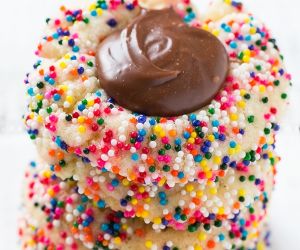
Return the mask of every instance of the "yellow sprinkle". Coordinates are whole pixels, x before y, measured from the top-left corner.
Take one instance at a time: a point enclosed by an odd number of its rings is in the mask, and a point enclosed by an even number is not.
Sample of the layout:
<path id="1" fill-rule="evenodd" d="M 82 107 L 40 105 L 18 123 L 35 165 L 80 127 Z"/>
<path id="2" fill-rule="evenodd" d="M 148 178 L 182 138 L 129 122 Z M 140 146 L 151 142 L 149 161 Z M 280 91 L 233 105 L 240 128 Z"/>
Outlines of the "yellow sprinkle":
<path id="1" fill-rule="evenodd" d="M 138 199 L 133 198 L 131 201 L 132 206 L 133 205 L 136 205 L 138 201 L 136 200 Z"/>
<path id="2" fill-rule="evenodd" d="M 249 49 L 245 49 L 247 50 L 244 50 L 243 54 L 244 52 L 244 55 L 249 56 L 251 55 L 251 53 Z"/>
<path id="3" fill-rule="evenodd" d="M 210 194 L 214 195 L 217 194 L 217 189 L 216 188 L 212 188 L 209 190 Z"/>
<path id="4" fill-rule="evenodd" d="M 37 100 L 39 101 L 43 99 L 43 95 L 39 94 L 37 94 L 36 97 Z"/>
<path id="5" fill-rule="evenodd" d="M 276 66 L 272 67 L 272 72 L 273 70 L 276 74 L 278 71 L 278 67 L 274 67 Z"/>
<path id="6" fill-rule="evenodd" d="M 55 193 L 54 193 L 53 189 L 48 189 L 48 191 L 47 192 L 50 197 L 53 197 Z"/>
<path id="7" fill-rule="evenodd" d="M 39 123 L 43 123 L 43 119 L 44 120 L 42 116 L 39 115 L 37 118 L 37 120 Z"/>
<path id="8" fill-rule="evenodd" d="M 79 121 L 77 122 L 81 124 L 85 122 L 85 117 L 81 116 L 79 116 L 77 120 Z"/>
<path id="9" fill-rule="evenodd" d="M 259 91 L 262 93 L 264 93 L 266 91 L 266 87 L 264 85 L 260 85 L 259 87 Z"/>
<path id="10" fill-rule="evenodd" d="M 91 11 L 95 9 L 96 8 L 96 4 L 91 4 L 89 7 L 89 11 Z"/>
<path id="11" fill-rule="evenodd" d="M 244 20 L 245 23 L 249 23 L 250 22 L 250 18 L 248 17 L 247 16 Z"/>
<path id="12" fill-rule="evenodd" d="M 200 245 L 196 244 L 194 247 L 194 250 L 202 250 L 203 249 Z"/>
<path id="13" fill-rule="evenodd" d="M 220 163 L 221 165 L 221 157 L 217 156 L 215 156 L 213 160 L 214 163 L 219 165 Z"/>
<path id="14" fill-rule="evenodd" d="M 259 226 L 259 223 L 256 221 L 255 220 L 252 224 L 253 227 L 256 228 Z"/>
<path id="15" fill-rule="evenodd" d="M 149 216 L 149 212 L 145 210 L 144 210 L 141 215 L 140 217 L 144 218 L 148 218 Z"/>
<path id="16" fill-rule="evenodd" d="M 36 245 L 34 240 L 33 239 L 29 239 L 31 240 L 28 240 L 27 244 L 32 247 Z"/>
<path id="17" fill-rule="evenodd" d="M 160 133 L 162 131 L 162 127 L 159 125 L 155 125 L 153 129 L 155 133 Z"/>
<path id="18" fill-rule="evenodd" d="M 191 135 L 192 138 L 196 138 L 197 137 L 197 133 L 196 132 L 192 132 Z"/>
<path id="19" fill-rule="evenodd" d="M 46 170 L 42 173 L 43 177 L 48 178 L 52 177 L 51 176 L 51 171 L 50 170 Z"/>
<path id="20" fill-rule="evenodd" d="M 60 88 L 62 90 L 65 92 L 68 90 L 68 86 L 66 85 L 61 85 Z"/>
<path id="21" fill-rule="evenodd" d="M 186 191 L 188 192 L 192 192 L 194 190 L 194 186 L 191 184 L 187 184 L 186 187 Z"/>
<path id="22" fill-rule="evenodd" d="M 238 107 L 239 107 L 243 109 L 246 107 L 246 102 L 242 101 L 240 101 L 237 103 Z"/>
<path id="23" fill-rule="evenodd" d="M 248 63 L 250 62 L 250 57 L 246 55 L 244 56 L 243 57 L 243 62 Z"/>
<path id="24" fill-rule="evenodd" d="M 89 100 L 87 105 L 90 107 L 94 105 L 94 100 Z"/>
<path id="25" fill-rule="evenodd" d="M 255 34 L 256 32 L 256 28 L 255 27 L 251 27 L 250 30 L 250 34 Z"/>
<path id="26" fill-rule="evenodd" d="M 152 241 L 148 240 L 145 242 L 146 249 L 147 248 L 151 249 L 149 248 L 151 248 L 153 244 Z"/>
<path id="27" fill-rule="evenodd" d="M 238 119 L 238 118 L 237 114 L 233 113 L 231 114 L 230 115 L 230 119 L 233 121 L 237 121 Z"/>
<path id="28" fill-rule="evenodd" d="M 200 165 L 203 169 L 206 165 L 207 167 L 207 161 L 208 160 L 204 159 L 200 162 Z"/>
<path id="29" fill-rule="evenodd" d="M 193 138 L 189 138 L 188 141 L 188 143 L 194 144 L 195 143 L 195 139 Z"/>
<path id="30" fill-rule="evenodd" d="M 161 218 L 157 217 L 155 219 L 154 217 L 153 223 L 159 225 L 161 224 Z"/>
<path id="31" fill-rule="evenodd" d="M 204 24 L 201 28 L 207 31 L 208 29 L 209 31 L 209 28 L 207 24 Z"/>
<path id="32" fill-rule="evenodd" d="M 200 232 L 198 236 L 198 239 L 201 241 L 205 241 L 207 237 L 207 236 L 204 232 Z"/>
<path id="33" fill-rule="evenodd" d="M 239 192 L 240 197 L 241 196 L 245 196 L 246 195 L 246 191 L 244 189 L 240 189 Z"/>
<path id="34" fill-rule="evenodd" d="M 145 188 L 143 187 L 139 187 L 139 193 L 144 193 L 145 192 Z"/>
<path id="35" fill-rule="evenodd" d="M 229 156 L 230 155 L 234 155 L 236 151 L 234 148 L 229 148 L 228 151 Z"/>
<path id="36" fill-rule="evenodd" d="M 159 134 L 160 137 L 165 137 L 166 135 L 167 134 L 163 131 L 162 130 Z"/>
<path id="37" fill-rule="evenodd" d="M 215 28 L 212 32 L 213 35 L 218 36 L 220 34 L 220 30 L 216 29 Z"/>
<path id="38" fill-rule="evenodd" d="M 144 199 L 145 204 L 146 203 L 150 203 L 151 201 L 151 197 L 147 197 L 149 198 Z"/>
<path id="39" fill-rule="evenodd" d="M 167 179 L 163 178 L 158 182 L 158 186 L 162 187 L 165 183 L 167 181 L 165 180 Z"/>
<path id="40" fill-rule="evenodd" d="M 67 60 L 69 60 L 71 56 L 70 54 L 67 54 L 63 57 Z"/>
<path id="41" fill-rule="evenodd" d="M 207 166 L 203 167 L 203 170 L 205 173 L 210 171 L 210 168 L 206 165 Z"/>
<path id="42" fill-rule="evenodd" d="M 81 124 L 78 128 L 78 132 L 81 133 L 85 133 L 86 131 L 86 127 L 82 125 Z"/>
<path id="43" fill-rule="evenodd" d="M 103 13 L 102 9 L 98 8 L 97 11 L 98 16 L 101 16 Z"/>
<path id="44" fill-rule="evenodd" d="M 67 66 L 67 64 L 63 61 L 59 64 L 60 68 L 65 69 Z"/>
<path id="45" fill-rule="evenodd" d="M 259 242 L 257 245 L 257 250 L 265 250 L 265 244 L 263 242 Z"/>
<path id="46" fill-rule="evenodd" d="M 196 192 L 196 196 L 199 198 L 203 196 L 203 191 L 199 190 Z"/>
<path id="47" fill-rule="evenodd" d="M 114 240 L 115 244 L 120 245 L 121 243 L 121 238 L 119 237 L 118 237 L 114 238 Z"/>
<path id="48" fill-rule="evenodd" d="M 128 186 L 129 185 L 129 181 L 127 179 L 123 179 L 122 182 L 123 186 Z"/>
<path id="49" fill-rule="evenodd" d="M 242 89 L 240 91 L 241 96 L 243 96 L 247 93 L 246 90 Z"/>
<path id="50" fill-rule="evenodd" d="M 220 207 L 218 210 L 218 214 L 221 215 L 223 215 L 225 211 L 224 207 Z"/>
<path id="51" fill-rule="evenodd" d="M 210 171 L 206 173 L 206 178 L 210 179 L 212 176 L 212 172 Z"/>
<path id="52" fill-rule="evenodd" d="M 73 96 L 67 96 L 66 99 L 67 102 L 72 103 L 73 103 L 74 99 Z"/>
<path id="53" fill-rule="evenodd" d="M 211 135 L 208 135 L 207 139 L 212 142 L 216 139 L 215 138 L 214 135 L 210 134 Z"/>

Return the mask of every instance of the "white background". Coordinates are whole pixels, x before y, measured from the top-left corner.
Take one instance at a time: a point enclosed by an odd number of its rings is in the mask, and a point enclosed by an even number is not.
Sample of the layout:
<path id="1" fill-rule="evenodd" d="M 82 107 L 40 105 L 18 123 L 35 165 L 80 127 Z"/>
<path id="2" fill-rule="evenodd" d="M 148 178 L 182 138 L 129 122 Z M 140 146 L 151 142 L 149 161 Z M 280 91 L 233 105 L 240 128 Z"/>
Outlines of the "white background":
<path id="1" fill-rule="evenodd" d="M 0 0 L 0 129 L 0 246 L 0 250 L 18 250 L 17 243 L 16 220 L 19 208 L 21 183 L 24 169 L 27 163 L 34 158 L 34 148 L 22 129 L 21 116 L 24 109 L 24 90 L 22 82 L 26 72 L 31 69 L 31 65 L 34 61 L 33 52 L 42 33 L 45 17 L 53 15 L 62 3 L 84 2 L 84 0 L 71 0 L 67 1 L 57 0 Z M 299 250 L 300 228 L 300 138 L 299 130 L 300 118 L 300 73 L 298 75 L 300 50 L 300 31 L 298 18 L 300 14 L 300 0 L 244 0 L 249 9 L 267 23 L 272 30 L 285 56 L 288 69 L 293 75 L 294 87 L 291 94 L 292 98 L 290 111 L 283 125 L 282 131 L 278 141 L 278 150 L 283 159 L 279 167 L 278 184 L 272 202 L 272 207 L 270 212 L 271 218 L 270 222 L 272 230 L 272 250 Z M 201 5 L 208 1 L 196 0 L 197 4 Z"/>

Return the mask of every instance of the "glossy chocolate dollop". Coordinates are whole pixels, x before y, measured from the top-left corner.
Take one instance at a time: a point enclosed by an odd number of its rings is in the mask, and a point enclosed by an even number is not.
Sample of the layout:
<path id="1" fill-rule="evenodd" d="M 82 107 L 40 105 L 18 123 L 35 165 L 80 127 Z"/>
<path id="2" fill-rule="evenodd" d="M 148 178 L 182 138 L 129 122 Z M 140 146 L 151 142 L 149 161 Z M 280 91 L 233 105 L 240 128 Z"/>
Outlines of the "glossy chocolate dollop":
<path id="1" fill-rule="evenodd" d="M 97 60 L 98 74 L 101 86 L 118 104 L 132 111 L 152 116 L 163 116 L 167 117 L 181 115 L 193 112 L 208 104 L 215 96 L 222 87 L 226 77 L 229 65 L 228 55 L 222 43 L 214 36 L 208 32 L 185 24 L 173 8 L 160 10 L 145 10 L 124 29 L 115 33 L 108 37 L 99 45 L 97 53 Z"/>

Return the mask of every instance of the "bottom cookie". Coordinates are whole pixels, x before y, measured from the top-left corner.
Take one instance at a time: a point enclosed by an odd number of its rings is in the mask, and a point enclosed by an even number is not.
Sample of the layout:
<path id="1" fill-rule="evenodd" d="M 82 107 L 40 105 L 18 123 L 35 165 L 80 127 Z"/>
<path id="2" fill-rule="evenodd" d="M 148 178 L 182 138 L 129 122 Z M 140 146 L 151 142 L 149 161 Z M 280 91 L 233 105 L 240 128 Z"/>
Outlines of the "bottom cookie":
<path id="1" fill-rule="evenodd" d="M 80 195 L 75 181 L 71 180 L 62 180 L 46 171 L 35 163 L 31 163 L 31 167 L 26 173 L 26 184 L 23 209 L 24 215 L 20 222 L 19 232 L 22 248 L 28 250 L 37 250 L 41 249 L 52 250 L 116 249 L 123 250 L 141 250 L 145 249 L 160 250 L 172 250 L 229 249 L 257 249 L 261 250 L 265 248 L 265 239 L 267 234 L 266 225 L 266 207 L 268 200 L 267 192 L 255 202 L 254 206 L 248 208 L 230 220 L 224 221 L 215 227 L 198 230 L 200 225 L 195 225 L 187 231 L 176 231 L 172 229 L 166 229 L 159 232 L 153 230 L 151 225 L 147 225 L 139 219 L 125 219 L 123 213 L 114 211 L 108 208 L 101 202 L 97 203 L 90 200 L 84 195 Z"/>

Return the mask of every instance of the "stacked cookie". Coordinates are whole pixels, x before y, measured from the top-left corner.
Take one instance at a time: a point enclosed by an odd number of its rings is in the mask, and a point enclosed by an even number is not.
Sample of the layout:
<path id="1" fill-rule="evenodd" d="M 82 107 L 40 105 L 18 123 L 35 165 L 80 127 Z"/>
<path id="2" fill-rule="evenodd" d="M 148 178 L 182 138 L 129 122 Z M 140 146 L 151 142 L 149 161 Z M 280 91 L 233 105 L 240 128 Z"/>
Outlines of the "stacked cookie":
<path id="1" fill-rule="evenodd" d="M 267 236 L 266 224 L 268 203 L 273 187 L 278 157 L 274 151 L 275 136 L 280 127 L 278 121 L 287 103 L 287 89 L 290 83 L 290 75 L 284 71 L 283 60 L 275 41 L 263 24 L 245 11 L 242 4 L 234 1 L 214 1 L 206 13 L 197 15 L 188 1 L 171 1 L 173 8 L 160 10 L 140 10 L 149 7 L 167 7 L 163 1 L 140 1 L 98 1 L 84 9 L 72 10 L 62 7 L 61 18 L 47 19 L 46 35 L 41 41 L 36 52 L 39 58 L 25 81 L 29 98 L 28 112 L 25 116 L 25 122 L 28 133 L 36 143 L 39 159 L 26 171 L 26 184 L 24 204 L 24 217 L 20 225 L 20 235 L 23 249 L 164 249 L 264 249 Z M 187 113 L 191 105 L 196 106 L 200 99 L 202 107 Z M 103 58 L 103 50 L 107 48 L 107 55 Z M 200 31 L 203 39 L 193 41 L 199 37 Z M 212 89 L 217 91 L 210 99 Z M 210 55 L 201 55 L 208 50 Z M 125 43 L 118 43 L 124 38 Z"/>

